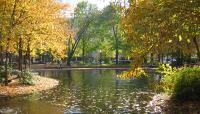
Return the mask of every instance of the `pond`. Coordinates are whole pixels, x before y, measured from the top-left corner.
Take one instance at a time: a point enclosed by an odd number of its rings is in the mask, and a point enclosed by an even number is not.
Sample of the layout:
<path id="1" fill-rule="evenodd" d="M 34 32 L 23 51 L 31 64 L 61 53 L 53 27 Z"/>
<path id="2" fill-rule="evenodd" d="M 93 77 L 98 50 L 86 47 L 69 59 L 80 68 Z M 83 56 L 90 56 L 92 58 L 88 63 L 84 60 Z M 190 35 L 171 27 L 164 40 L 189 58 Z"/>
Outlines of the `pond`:
<path id="1" fill-rule="evenodd" d="M 11 114 L 74 114 L 80 113 L 91 114 L 114 114 L 119 114 L 124 113 L 128 114 L 139 113 L 145 113 L 152 112 L 152 108 L 148 108 L 148 104 L 154 94 L 149 87 L 149 78 L 127 79 L 120 79 L 115 76 L 123 71 L 121 70 L 40 70 L 39 73 L 44 76 L 54 78 L 60 80 L 59 86 L 53 89 L 46 91 L 29 95 L 25 95 L 12 98 L 0 98 L 0 113 Z"/>

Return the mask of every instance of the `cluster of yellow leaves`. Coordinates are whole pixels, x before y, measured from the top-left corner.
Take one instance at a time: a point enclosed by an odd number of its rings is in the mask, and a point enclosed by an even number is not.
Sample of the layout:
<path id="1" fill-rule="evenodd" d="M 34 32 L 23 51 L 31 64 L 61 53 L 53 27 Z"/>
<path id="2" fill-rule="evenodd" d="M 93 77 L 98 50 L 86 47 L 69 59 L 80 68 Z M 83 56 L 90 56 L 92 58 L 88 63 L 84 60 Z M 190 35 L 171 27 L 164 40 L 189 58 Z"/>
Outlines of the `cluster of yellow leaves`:
<path id="1" fill-rule="evenodd" d="M 64 57 L 65 55 L 66 45 L 66 41 L 68 37 L 69 28 L 68 27 L 68 22 L 66 18 L 62 13 L 62 9 L 63 10 L 69 6 L 66 4 L 61 3 L 55 0 L 1 0 L 0 3 L 0 34 L 1 38 L 0 41 L 0 45 L 4 47 L 4 50 L 8 49 L 7 51 L 13 52 L 17 52 L 19 43 L 19 38 L 22 38 L 22 42 L 23 52 L 24 52 L 28 49 L 26 48 L 30 48 L 31 54 L 34 55 L 39 52 L 41 53 L 47 51 L 51 52 L 54 56 L 59 57 Z"/>
<path id="2" fill-rule="evenodd" d="M 147 76 L 145 72 L 142 68 L 138 67 L 136 68 L 133 69 L 135 70 L 124 71 L 122 74 L 118 75 L 118 77 L 123 78 L 137 77 L 143 76 Z"/>

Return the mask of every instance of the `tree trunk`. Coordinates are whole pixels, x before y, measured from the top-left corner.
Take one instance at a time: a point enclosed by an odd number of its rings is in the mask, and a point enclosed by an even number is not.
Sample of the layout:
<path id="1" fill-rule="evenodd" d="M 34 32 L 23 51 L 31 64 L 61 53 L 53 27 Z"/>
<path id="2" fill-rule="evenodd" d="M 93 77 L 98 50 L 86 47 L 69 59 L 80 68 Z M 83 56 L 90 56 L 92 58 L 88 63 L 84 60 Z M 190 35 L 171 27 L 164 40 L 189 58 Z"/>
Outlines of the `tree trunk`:
<path id="1" fill-rule="evenodd" d="M 30 52 L 30 37 L 27 44 L 27 46 L 25 58 L 25 69 L 27 69 L 27 65 L 28 65 L 28 69 L 30 69 L 31 65 L 30 67 L 31 63 L 31 59 Z"/>
<path id="2" fill-rule="evenodd" d="M 81 28 L 77 34 L 76 34 L 75 38 L 75 42 L 76 43 L 72 44 L 72 48 L 69 50 L 68 50 L 67 65 L 70 66 L 71 64 L 71 60 L 73 56 L 80 41 L 82 37 L 87 30 L 87 29 L 89 26 L 89 25 L 93 19 L 89 18 L 88 18 L 85 23 Z"/>
<path id="3" fill-rule="evenodd" d="M 22 65 L 23 58 L 22 51 L 22 39 L 23 38 L 19 37 L 19 43 L 18 47 L 19 45 L 18 50 L 18 68 L 22 73 L 22 68 L 23 70 Z"/>
<path id="4" fill-rule="evenodd" d="M 27 51 L 28 63 L 28 67 L 30 70 L 31 66 L 31 59 L 30 50 L 30 46 L 29 44 Z"/>
<path id="5" fill-rule="evenodd" d="M 3 48 L 4 47 L 0 46 L 0 65 L 3 65 L 3 57 L 4 59 L 3 54 Z"/>
<path id="6" fill-rule="evenodd" d="M 115 29 L 115 26 L 113 26 L 113 32 L 115 40 L 115 53 L 116 65 L 120 64 L 119 63 L 119 47 L 118 44 L 119 46 L 119 41 L 117 33 L 118 31 L 117 30 L 117 25 Z"/>
<path id="7" fill-rule="evenodd" d="M 193 37 L 193 41 L 195 45 L 196 51 L 197 51 L 198 61 L 200 61 L 200 51 L 197 39 L 196 37 Z"/>
<path id="8" fill-rule="evenodd" d="M 187 63 L 188 64 L 190 65 L 192 61 L 191 56 L 192 58 L 191 52 L 188 56 L 187 54 L 187 61 L 186 59 Z"/>
<path id="9" fill-rule="evenodd" d="M 158 57 L 158 61 L 160 64 L 161 58 L 161 54 L 159 52 Z"/>
<path id="10" fill-rule="evenodd" d="M 9 55 L 9 65 L 11 68 L 12 64 L 12 53 L 7 54 Z"/>
<path id="11" fill-rule="evenodd" d="M 10 38 L 7 39 L 6 49 L 5 54 L 6 52 L 5 61 L 5 86 L 8 86 L 8 74 L 9 76 L 8 71 L 8 52 L 10 45 Z"/>
<path id="12" fill-rule="evenodd" d="M 182 66 L 183 64 L 182 50 L 181 49 L 177 49 L 177 50 L 174 54 L 174 55 L 176 59 L 176 61 L 174 63 L 175 66 Z"/>
<path id="13" fill-rule="evenodd" d="M 117 47 L 116 50 L 116 56 L 115 54 L 116 58 L 116 65 L 120 64 L 119 63 L 119 51 Z"/>
<path id="14" fill-rule="evenodd" d="M 164 61 L 164 54 L 162 52 L 161 57 L 161 62 L 163 65 Z"/>
<path id="15" fill-rule="evenodd" d="M 153 66 L 154 58 L 154 56 L 152 52 L 150 55 L 150 62 L 151 66 Z"/>
<path id="16" fill-rule="evenodd" d="M 83 43 L 82 52 L 82 60 L 84 65 L 85 63 L 85 38 L 82 38 L 83 42 L 81 43 Z"/>
<path id="17" fill-rule="evenodd" d="M 146 56 L 145 54 L 143 63 L 146 64 L 147 64 L 147 54 Z"/>
<path id="18" fill-rule="evenodd" d="M 99 61 L 101 66 L 102 64 L 102 52 L 100 50 L 100 60 Z"/>
<path id="19" fill-rule="evenodd" d="M 5 60 L 6 58 L 5 63 L 5 86 L 8 86 L 8 47 L 6 50 L 6 55 Z"/>
<path id="20" fill-rule="evenodd" d="M 23 60 L 24 64 L 24 69 L 27 69 L 27 55 L 24 56 L 24 62 Z"/>
<path id="21" fill-rule="evenodd" d="M 71 39 L 71 35 L 68 41 L 68 47 L 69 45 L 67 55 L 68 55 L 67 60 L 67 66 L 68 66 L 72 65 L 70 63 L 71 61 L 69 57 L 70 57 L 71 47 L 72 47 L 71 44 L 72 44 Z"/>
<path id="22" fill-rule="evenodd" d="M 12 12 L 10 21 L 10 25 L 11 25 L 9 29 L 10 29 L 7 35 L 8 35 L 8 38 L 6 38 L 7 40 L 5 54 L 6 52 L 6 55 L 5 60 L 6 58 L 5 63 L 5 84 L 7 87 L 8 83 L 8 74 L 9 76 L 8 71 L 8 57 L 9 55 L 8 54 L 10 46 L 10 42 L 11 40 L 9 36 L 14 26 L 15 26 L 14 21 L 15 21 L 14 17 L 16 12 L 17 0 L 14 0 L 14 4 Z"/>
<path id="23" fill-rule="evenodd" d="M 67 66 L 71 66 L 71 58 L 67 58 Z"/>

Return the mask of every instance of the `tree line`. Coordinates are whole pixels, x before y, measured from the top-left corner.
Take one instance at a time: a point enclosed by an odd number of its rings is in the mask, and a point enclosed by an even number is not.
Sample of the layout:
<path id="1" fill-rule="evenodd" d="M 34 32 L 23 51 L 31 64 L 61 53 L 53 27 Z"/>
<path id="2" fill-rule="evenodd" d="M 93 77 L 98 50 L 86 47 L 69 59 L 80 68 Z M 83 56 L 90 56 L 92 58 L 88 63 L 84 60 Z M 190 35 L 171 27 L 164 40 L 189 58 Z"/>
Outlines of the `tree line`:
<path id="1" fill-rule="evenodd" d="M 5 68 L 5 84 L 8 85 L 8 63 L 9 57 L 10 59 L 13 54 L 18 56 L 18 70 L 22 71 L 23 58 L 30 62 L 30 57 L 39 54 L 37 53 L 50 52 L 53 56 L 61 58 L 65 56 L 66 46 L 66 41 L 68 37 L 68 32 L 69 32 L 67 20 L 66 19 L 61 12 L 63 10 L 69 5 L 58 2 L 54 0 L 44 0 L 40 1 L 36 0 L 1 0 L 0 3 L 0 55 L 1 53 L 0 60 L 1 64 L 5 63 L 4 64 Z"/>

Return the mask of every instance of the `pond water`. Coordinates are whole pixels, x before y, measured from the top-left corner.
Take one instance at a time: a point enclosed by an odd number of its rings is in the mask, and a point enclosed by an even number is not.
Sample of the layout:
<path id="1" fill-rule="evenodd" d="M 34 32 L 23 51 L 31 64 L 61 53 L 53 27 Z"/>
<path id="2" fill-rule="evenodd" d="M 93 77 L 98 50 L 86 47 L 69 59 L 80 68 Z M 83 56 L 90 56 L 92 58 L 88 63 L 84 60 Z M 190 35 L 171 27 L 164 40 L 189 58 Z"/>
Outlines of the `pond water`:
<path id="1" fill-rule="evenodd" d="M 12 98 L 0 98 L 0 114 L 53 114 L 75 114 L 79 113 L 90 114 L 123 114 L 121 113 L 130 114 L 141 114 L 145 113 L 152 112 L 152 109 L 147 106 L 149 102 L 154 94 L 149 87 L 149 78 L 127 79 L 120 79 L 115 76 L 123 71 L 121 70 L 42 70 L 37 72 L 42 75 L 60 80 L 59 86 L 53 89 L 46 91 L 29 95 L 25 95 Z"/>

